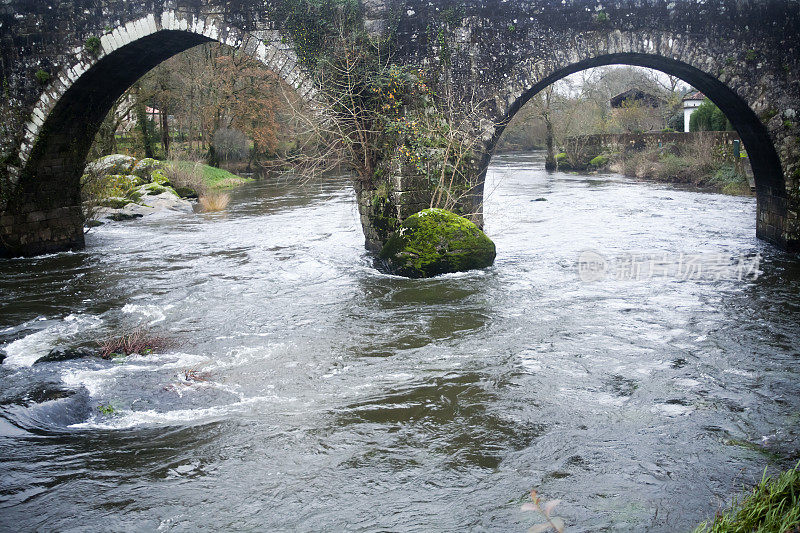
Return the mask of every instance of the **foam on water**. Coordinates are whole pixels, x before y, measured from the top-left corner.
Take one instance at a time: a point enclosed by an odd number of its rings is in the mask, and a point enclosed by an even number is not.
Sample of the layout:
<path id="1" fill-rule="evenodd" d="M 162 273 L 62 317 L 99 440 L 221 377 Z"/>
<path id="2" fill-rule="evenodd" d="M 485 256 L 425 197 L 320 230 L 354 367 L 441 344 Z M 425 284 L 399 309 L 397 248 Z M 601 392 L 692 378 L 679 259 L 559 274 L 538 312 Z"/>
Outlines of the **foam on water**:
<path id="1" fill-rule="evenodd" d="M 48 354 L 50 350 L 65 338 L 96 329 L 101 325 L 101 318 L 91 315 L 76 315 L 70 314 L 61 321 L 42 330 L 31 334 L 10 343 L 3 349 L 7 352 L 7 357 L 4 363 L 13 366 L 30 367 L 40 358 Z"/>
<path id="2" fill-rule="evenodd" d="M 175 410 L 164 412 L 159 412 L 154 410 L 136 411 L 124 410 L 120 411 L 113 416 L 96 415 L 87 421 L 67 426 L 71 429 L 106 429 L 119 430 L 142 426 L 191 425 L 204 424 L 224 419 L 233 414 L 247 414 L 260 405 L 286 403 L 297 401 L 297 399 L 272 395 L 247 398 L 232 404 L 204 408 Z"/>

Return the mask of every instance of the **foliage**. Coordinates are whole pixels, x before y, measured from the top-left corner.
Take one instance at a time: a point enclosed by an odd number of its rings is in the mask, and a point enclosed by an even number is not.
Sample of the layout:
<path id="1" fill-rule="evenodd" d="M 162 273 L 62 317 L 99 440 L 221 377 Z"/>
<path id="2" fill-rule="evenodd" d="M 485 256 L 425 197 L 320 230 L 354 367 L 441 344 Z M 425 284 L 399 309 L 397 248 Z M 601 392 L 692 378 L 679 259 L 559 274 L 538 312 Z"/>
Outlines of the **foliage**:
<path id="1" fill-rule="evenodd" d="M 589 165 L 595 168 L 599 168 L 603 167 L 607 165 L 609 161 L 609 157 L 605 155 L 598 155 L 590 161 Z"/>
<path id="2" fill-rule="evenodd" d="M 272 19 L 280 22 L 280 27 L 285 28 L 291 37 L 298 57 L 303 65 L 313 71 L 321 59 L 327 55 L 333 42 L 338 38 L 342 31 L 349 33 L 361 28 L 362 16 L 359 0 L 285 0 L 281 2 L 275 2 L 272 6 Z"/>
<path id="3" fill-rule="evenodd" d="M 781 474 L 777 477 L 767 476 L 765 471 L 760 482 L 740 501 L 735 498 L 730 509 L 722 513 L 718 513 L 710 524 L 705 522 L 696 528 L 695 533 L 785 533 L 797 531 L 800 526 L 800 462 L 794 468 Z"/>
<path id="4" fill-rule="evenodd" d="M 694 132 L 701 131 L 729 131 L 733 129 L 724 113 L 708 99 L 705 100 L 692 114 L 690 120 L 690 131 Z"/>
<path id="5" fill-rule="evenodd" d="M 692 142 L 678 145 L 650 146 L 642 150 L 630 150 L 620 155 L 615 163 L 621 172 L 627 176 L 666 182 L 690 184 L 699 187 L 713 189 L 726 194 L 750 195 L 750 187 L 741 164 L 735 161 L 728 145 L 717 145 L 713 136 L 700 136 L 695 138 Z"/>
<path id="6" fill-rule="evenodd" d="M 119 412 L 117 410 L 112 404 L 108 403 L 109 404 L 102 404 L 97 407 L 98 411 L 105 416 L 110 416 L 115 415 Z"/>
<path id="7" fill-rule="evenodd" d="M 92 55 L 96 57 L 98 56 L 102 48 L 101 40 L 96 36 L 91 36 L 86 40 L 84 44 L 84 48 Z"/>
<path id="8" fill-rule="evenodd" d="M 249 139 L 244 133 L 238 130 L 230 128 L 222 128 L 215 132 L 213 140 L 213 146 L 216 156 L 223 161 L 240 161 L 246 157 L 249 151 Z"/>
<path id="9" fill-rule="evenodd" d="M 42 85 L 44 85 L 49 82 L 52 77 L 50 73 L 40 68 L 34 75 L 37 81 Z"/>

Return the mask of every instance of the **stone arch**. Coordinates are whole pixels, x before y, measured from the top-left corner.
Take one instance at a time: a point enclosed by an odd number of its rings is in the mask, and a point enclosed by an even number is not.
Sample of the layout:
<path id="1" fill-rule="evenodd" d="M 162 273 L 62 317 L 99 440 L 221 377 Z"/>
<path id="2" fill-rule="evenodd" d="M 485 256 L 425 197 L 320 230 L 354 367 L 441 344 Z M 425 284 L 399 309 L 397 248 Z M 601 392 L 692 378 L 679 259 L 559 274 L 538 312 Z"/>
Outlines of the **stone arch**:
<path id="1" fill-rule="evenodd" d="M 622 64 L 652 68 L 680 78 L 706 94 L 727 116 L 747 147 L 756 182 L 758 203 L 757 236 L 791 250 L 797 248 L 799 243 L 789 242 L 782 230 L 786 227 L 788 174 L 775 147 L 780 141 L 780 133 L 772 132 L 759 116 L 769 95 L 751 84 L 736 84 L 737 76 L 729 74 L 725 60 L 706 51 L 713 50 L 710 43 L 694 41 L 685 36 L 660 33 L 652 35 L 628 35 L 617 31 L 600 41 L 594 40 L 576 41 L 554 51 L 553 55 L 544 60 L 524 62 L 515 66 L 508 77 L 510 81 L 497 93 L 492 105 L 493 125 L 485 130 L 485 150 L 480 171 L 484 173 L 507 123 L 526 102 L 549 85 L 571 74 L 593 67 Z M 728 77 L 735 81 L 727 83 L 721 80 Z"/>
<path id="2" fill-rule="evenodd" d="M 157 16 L 152 14 L 126 23 L 100 37 L 101 48 L 93 54 L 82 46 L 71 51 L 74 62 L 63 67 L 45 89 L 33 109 L 18 152 L 19 166 L 9 172 L 25 216 L 20 216 L 21 228 L 14 232 L 19 241 L 1 244 L 15 254 L 29 255 L 84 246 L 79 184 L 85 159 L 98 128 L 113 104 L 133 83 L 164 60 L 204 42 L 217 41 L 250 54 L 279 76 L 304 99 L 313 100 L 317 93 L 315 84 L 304 72 L 289 40 L 274 30 L 250 34 L 217 19 L 166 11 Z"/>

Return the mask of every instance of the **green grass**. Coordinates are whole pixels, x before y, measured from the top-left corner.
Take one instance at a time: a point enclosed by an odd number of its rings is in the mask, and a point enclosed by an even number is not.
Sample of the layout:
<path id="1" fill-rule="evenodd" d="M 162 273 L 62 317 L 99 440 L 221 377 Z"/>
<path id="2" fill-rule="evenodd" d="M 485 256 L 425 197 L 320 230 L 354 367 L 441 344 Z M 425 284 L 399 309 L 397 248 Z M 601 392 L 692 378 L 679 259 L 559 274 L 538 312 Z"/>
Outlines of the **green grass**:
<path id="1" fill-rule="evenodd" d="M 185 170 L 192 170 L 196 167 L 200 172 L 203 181 L 208 188 L 215 189 L 231 189 L 254 180 L 251 178 L 244 178 L 222 169 L 199 163 L 179 161 L 171 161 L 168 163 Z"/>
<path id="2" fill-rule="evenodd" d="M 760 483 L 740 501 L 735 498 L 730 509 L 717 515 L 711 523 L 703 522 L 693 533 L 787 533 L 796 531 L 800 526 L 800 463 L 793 468 L 777 477 L 766 476 L 766 471 Z"/>

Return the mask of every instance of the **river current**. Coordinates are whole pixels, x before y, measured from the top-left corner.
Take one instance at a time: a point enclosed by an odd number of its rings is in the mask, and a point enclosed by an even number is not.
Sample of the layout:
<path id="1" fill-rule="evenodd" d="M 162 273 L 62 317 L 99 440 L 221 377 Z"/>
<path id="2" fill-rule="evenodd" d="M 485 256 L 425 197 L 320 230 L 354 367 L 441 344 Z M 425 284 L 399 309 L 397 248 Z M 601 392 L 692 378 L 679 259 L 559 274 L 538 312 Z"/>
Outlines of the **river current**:
<path id="1" fill-rule="evenodd" d="M 493 268 L 428 280 L 407 280 L 378 272 L 365 252 L 353 191 L 344 178 L 308 183 L 265 179 L 237 189 L 225 213 L 162 216 L 93 229 L 85 251 L 0 262 L 0 349 L 8 354 L 0 369 L 0 531 L 526 531 L 538 518 L 519 509 L 534 487 L 544 498 L 562 500 L 555 510 L 572 531 L 687 531 L 763 474 L 789 467 L 800 458 L 800 260 L 755 239 L 755 199 L 685 191 L 669 186 L 635 182 L 614 174 L 588 175 L 544 172 L 541 154 L 497 156 L 487 179 L 486 230 L 498 247 Z M 141 325 L 172 340 L 163 353 L 107 361 L 92 358 L 32 364 L 56 346 L 91 346 L 112 332 Z"/>

